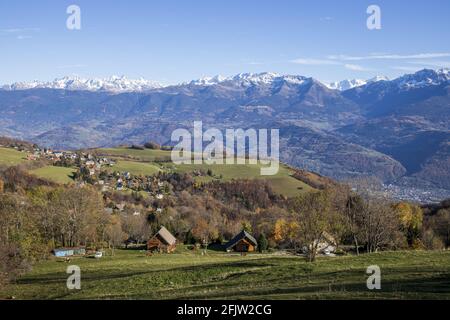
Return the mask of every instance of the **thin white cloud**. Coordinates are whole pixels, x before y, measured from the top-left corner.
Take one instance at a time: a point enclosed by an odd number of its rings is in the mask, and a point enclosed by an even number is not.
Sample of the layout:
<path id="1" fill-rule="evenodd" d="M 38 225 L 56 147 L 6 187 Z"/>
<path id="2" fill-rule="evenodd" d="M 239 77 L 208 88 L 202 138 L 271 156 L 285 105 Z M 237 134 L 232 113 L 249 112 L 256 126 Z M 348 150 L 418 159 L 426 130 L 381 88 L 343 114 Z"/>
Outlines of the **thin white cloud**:
<path id="1" fill-rule="evenodd" d="M 41 29 L 39 28 L 8 28 L 6 29 L 0 29 L 0 33 L 8 34 L 19 33 L 36 32 L 40 32 Z"/>
<path id="2" fill-rule="evenodd" d="M 299 58 L 297 59 L 291 60 L 291 63 L 299 64 L 304 65 L 338 65 L 341 63 L 332 60 L 322 59 L 315 59 L 303 58 Z"/>
<path id="3" fill-rule="evenodd" d="M 20 35 L 16 37 L 17 40 L 21 40 L 30 39 L 33 37 L 29 35 Z"/>
<path id="4" fill-rule="evenodd" d="M 415 67 L 401 66 L 392 66 L 391 69 L 402 71 L 411 72 L 416 72 L 424 68 L 419 67 Z"/>
<path id="5" fill-rule="evenodd" d="M 450 68 L 450 61 L 427 61 L 421 60 L 423 61 L 409 61 L 406 63 L 410 64 L 419 65 L 437 68 Z"/>
<path id="6" fill-rule="evenodd" d="M 354 71 L 370 71 L 371 69 L 366 68 L 362 66 L 353 64 L 346 64 L 343 66 L 347 69 Z"/>
<path id="7" fill-rule="evenodd" d="M 297 58 L 299 59 L 292 60 L 289 62 L 302 65 L 319 66 L 331 66 L 329 65 L 342 66 L 349 70 L 361 72 L 366 71 L 371 71 L 371 69 L 355 64 L 347 64 L 339 61 L 328 59 L 303 58 Z"/>
<path id="8" fill-rule="evenodd" d="M 362 56 L 340 55 L 331 55 L 327 58 L 333 60 L 350 61 L 371 60 L 396 60 L 419 59 L 433 59 L 437 58 L 450 57 L 450 53 L 420 53 L 416 54 L 406 55 L 392 54 L 370 55 Z"/>
<path id="9" fill-rule="evenodd" d="M 87 67 L 87 65 L 83 64 L 74 64 L 72 65 L 64 65 L 57 67 L 60 69 L 65 69 L 82 68 Z"/>
<path id="10" fill-rule="evenodd" d="M 42 30 L 39 28 L 9 28 L 5 29 L 0 29 L 0 36 L 5 37 L 15 37 L 16 40 L 24 40 L 33 38 L 33 34 L 40 32 Z"/>

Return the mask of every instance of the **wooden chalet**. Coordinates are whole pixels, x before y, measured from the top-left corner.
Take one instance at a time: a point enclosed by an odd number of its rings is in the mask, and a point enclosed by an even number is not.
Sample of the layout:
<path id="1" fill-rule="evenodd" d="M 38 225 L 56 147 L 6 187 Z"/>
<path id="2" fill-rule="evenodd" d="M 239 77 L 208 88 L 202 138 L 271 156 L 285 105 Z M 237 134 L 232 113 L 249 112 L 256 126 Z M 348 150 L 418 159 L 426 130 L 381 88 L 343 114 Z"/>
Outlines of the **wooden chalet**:
<path id="1" fill-rule="evenodd" d="M 227 252 L 235 251 L 236 252 L 253 252 L 256 250 L 257 246 L 257 241 L 254 237 L 244 230 L 236 236 L 226 244 L 225 243 L 225 248 Z"/>
<path id="2" fill-rule="evenodd" d="M 154 235 L 147 243 L 147 250 L 151 252 L 170 253 L 174 252 L 176 248 L 176 244 L 177 240 L 176 239 L 165 227 L 161 227 L 157 234 Z"/>

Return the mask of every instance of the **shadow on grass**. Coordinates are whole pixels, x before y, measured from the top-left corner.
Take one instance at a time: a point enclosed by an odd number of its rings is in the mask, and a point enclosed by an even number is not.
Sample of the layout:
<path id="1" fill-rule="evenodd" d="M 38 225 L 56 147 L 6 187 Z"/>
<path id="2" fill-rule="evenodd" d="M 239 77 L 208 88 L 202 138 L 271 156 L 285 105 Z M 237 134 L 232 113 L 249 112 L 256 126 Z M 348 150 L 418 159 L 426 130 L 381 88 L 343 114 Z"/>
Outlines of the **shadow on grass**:
<path id="1" fill-rule="evenodd" d="M 131 272 L 128 270 L 124 272 L 113 272 L 108 274 L 103 271 L 102 273 L 98 272 L 91 272 L 83 274 L 83 280 L 88 281 L 107 280 L 111 280 L 143 275 L 150 275 L 163 272 L 166 273 L 175 272 L 184 273 L 188 272 L 204 274 L 211 270 L 220 270 L 226 268 L 233 268 L 237 269 L 241 268 L 245 268 L 268 267 L 277 265 L 276 261 L 270 263 L 271 259 L 276 260 L 280 258 L 274 258 L 270 259 L 264 258 L 246 261 L 215 263 L 207 263 L 203 265 L 195 265 L 171 268 L 155 269 L 148 271 L 135 271 Z M 62 272 L 57 274 L 53 273 L 48 273 L 41 276 L 33 277 L 27 277 L 17 280 L 17 284 L 47 284 L 65 282 L 67 279 L 68 275 Z"/>
<path id="2" fill-rule="evenodd" d="M 382 290 L 378 290 L 372 291 L 367 289 L 364 277 L 361 282 L 355 279 L 351 281 L 345 280 L 341 282 L 326 282 L 322 284 L 308 283 L 298 286 L 275 287 L 269 288 L 261 286 L 257 288 L 246 289 L 242 290 L 242 286 L 237 288 L 233 285 L 221 286 L 220 292 L 217 292 L 217 286 L 211 284 L 200 286 L 191 287 L 185 289 L 188 294 L 182 295 L 178 295 L 176 299 L 241 299 L 250 298 L 264 299 L 265 296 L 285 296 L 283 295 L 296 296 L 299 298 L 316 298 L 322 294 L 332 297 L 342 294 L 342 297 L 349 298 L 353 296 L 364 296 L 376 298 L 385 294 L 415 295 L 422 296 L 437 297 L 444 296 L 450 300 L 450 274 L 446 275 L 436 276 L 425 279 L 410 279 L 386 281 L 382 281 Z M 327 275 L 314 276 L 314 280 L 327 279 Z M 188 290 L 194 290 L 198 292 L 210 292 L 207 294 L 196 294 Z M 279 286 L 277 283 L 268 283 L 268 285 Z M 292 281 L 292 286 L 296 283 Z"/>
<path id="3" fill-rule="evenodd" d="M 336 298 L 419 297 L 450 298 L 450 271 L 444 267 L 430 267 L 426 270 L 409 266 L 382 268 L 382 291 L 369 291 L 366 286 L 367 275 L 363 266 L 342 266 L 339 271 L 323 270 L 328 265 L 300 263 L 303 258 L 270 257 L 262 256 L 254 259 L 220 262 L 206 262 L 200 265 L 185 265 L 178 267 L 167 268 L 161 265 L 156 268 L 149 265 L 147 270 L 142 267 L 135 271 L 129 268 L 120 270 L 120 266 L 111 270 L 93 270 L 82 275 L 86 282 L 85 291 L 89 297 L 89 287 L 95 289 L 93 298 L 125 299 L 237 299 L 275 297 L 302 298 Z M 69 275 L 63 273 L 49 273 L 34 277 L 27 277 L 19 280 L 17 284 L 40 285 L 56 283 L 64 285 Z M 59 292 L 53 299 L 83 298 L 83 293 Z M 102 292 L 101 287 L 102 283 L 94 283 L 98 281 L 112 281 L 111 292 Z M 124 288 L 119 284 L 114 284 L 114 280 L 127 279 L 124 283 L 130 283 L 131 287 Z M 147 278 L 137 280 L 137 286 L 133 287 L 133 277 L 149 276 L 148 288 L 146 284 Z M 156 285 L 152 284 L 152 279 L 157 279 Z"/>

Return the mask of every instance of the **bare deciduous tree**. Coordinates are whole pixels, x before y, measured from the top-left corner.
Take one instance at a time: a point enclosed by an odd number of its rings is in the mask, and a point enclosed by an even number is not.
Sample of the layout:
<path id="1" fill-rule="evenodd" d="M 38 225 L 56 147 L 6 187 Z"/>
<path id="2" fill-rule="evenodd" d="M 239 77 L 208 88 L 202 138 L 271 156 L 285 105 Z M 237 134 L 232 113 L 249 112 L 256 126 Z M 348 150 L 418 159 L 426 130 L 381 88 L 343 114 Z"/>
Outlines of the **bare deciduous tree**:
<path id="1" fill-rule="evenodd" d="M 366 202 L 361 213 L 361 218 L 360 222 L 362 239 L 365 240 L 367 252 L 375 252 L 381 249 L 391 248 L 395 248 L 401 240 L 402 235 L 400 231 L 400 224 L 397 216 L 390 205 L 377 200 L 370 200 Z"/>

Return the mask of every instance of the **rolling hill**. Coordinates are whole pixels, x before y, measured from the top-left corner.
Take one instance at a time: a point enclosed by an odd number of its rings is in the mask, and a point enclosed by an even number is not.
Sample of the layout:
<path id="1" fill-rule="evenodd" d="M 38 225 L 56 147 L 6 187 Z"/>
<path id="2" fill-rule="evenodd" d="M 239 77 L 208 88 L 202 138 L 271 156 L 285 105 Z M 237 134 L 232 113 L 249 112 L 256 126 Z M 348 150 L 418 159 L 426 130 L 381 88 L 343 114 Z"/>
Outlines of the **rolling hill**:
<path id="1" fill-rule="evenodd" d="M 234 179 L 262 179 L 268 181 L 275 192 L 287 196 L 295 196 L 303 192 L 314 189 L 311 186 L 294 177 L 296 170 L 286 165 L 281 164 L 278 174 L 271 176 L 260 176 L 261 164 L 253 165 L 249 164 L 241 165 L 210 165 L 204 164 L 198 165 L 194 164 L 190 165 L 186 164 L 180 165 L 176 165 L 167 161 L 170 157 L 170 151 L 156 150 L 144 149 L 146 150 L 139 150 L 122 147 L 120 148 L 93 149 L 94 154 L 111 157 L 117 161 L 117 164 L 108 170 L 128 171 L 134 174 L 146 174 L 151 175 L 160 171 L 184 173 L 191 173 L 201 170 L 205 172 L 211 170 L 214 176 L 208 176 L 196 177 L 197 180 L 203 182 L 209 182 L 214 180 L 227 181 Z M 318 176 L 312 173 L 309 173 L 314 176 Z"/>
<path id="2" fill-rule="evenodd" d="M 26 161 L 26 153 L 15 150 L 16 149 L 6 148 L 0 147 L 0 166 L 14 166 Z"/>
<path id="3" fill-rule="evenodd" d="M 261 164 L 225 165 L 209 165 L 205 164 L 197 165 L 176 165 L 167 161 L 170 157 L 170 151 L 156 150 L 144 149 L 146 150 L 138 150 L 127 147 L 119 147 L 117 148 L 93 149 L 89 151 L 98 156 L 106 156 L 117 161 L 114 166 L 104 168 L 110 172 L 129 172 L 135 175 L 151 176 L 161 172 L 193 173 L 197 171 L 212 172 L 212 176 L 199 176 L 194 178 L 200 182 L 223 181 L 229 181 L 235 179 L 262 179 L 268 181 L 275 192 L 284 196 L 291 197 L 311 190 L 315 188 L 308 183 L 310 181 L 320 181 L 320 176 L 311 172 L 306 173 L 309 175 L 308 180 L 304 180 L 294 177 L 298 172 L 294 169 L 284 164 L 280 164 L 280 168 L 278 174 L 271 176 L 260 176 Z M 31 168 L 29 172 L 37 177 L 61 184 L 74 183 L 73 175 L 78 168 L 69 168 L 46 165 L 39 168 Z M 0 148 L 0 165 L 6 167 L 29 163 L 26 159 L 26 153 L 9 148 Z M 332 183 L 331 179 L 324 184 Z M 324 185 L 320 183 L 317 185 Z"/>

